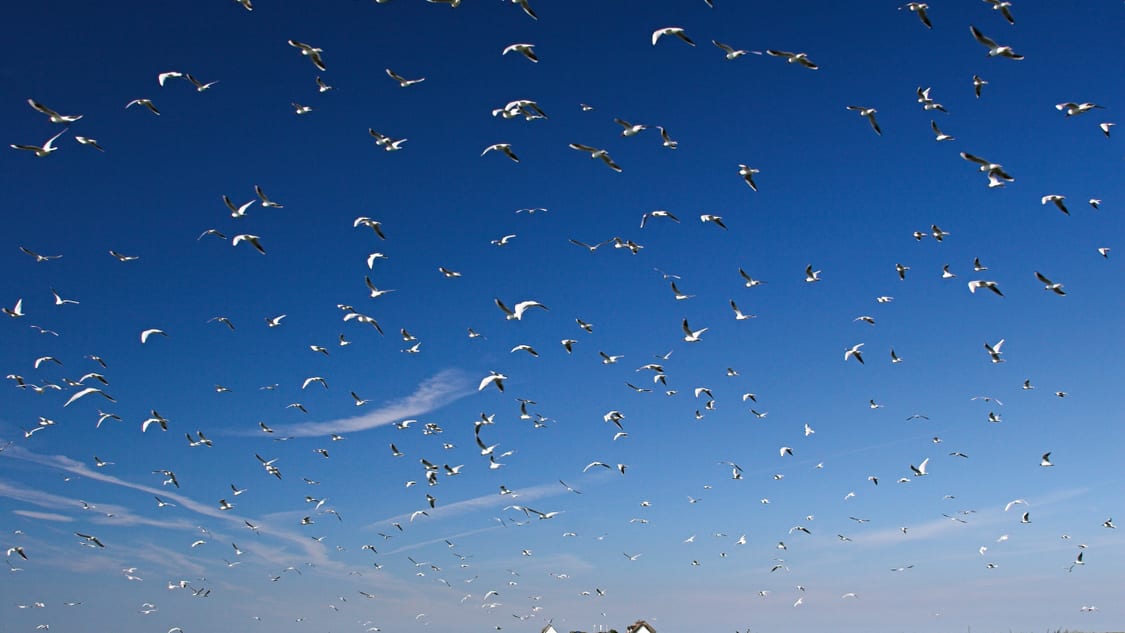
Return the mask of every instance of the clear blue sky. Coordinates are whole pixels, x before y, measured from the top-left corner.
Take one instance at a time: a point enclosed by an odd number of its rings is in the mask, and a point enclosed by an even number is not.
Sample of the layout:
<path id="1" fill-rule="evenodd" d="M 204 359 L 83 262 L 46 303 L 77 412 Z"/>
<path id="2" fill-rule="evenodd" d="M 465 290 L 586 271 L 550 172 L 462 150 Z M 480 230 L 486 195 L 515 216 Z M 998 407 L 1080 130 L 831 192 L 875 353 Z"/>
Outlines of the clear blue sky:
<path id="1" fill-rule="evenodd" d="M 15 3 L 0 9 L 10 53 L 0 60 L 0 139 L 36 147 L 61 131 L 53 152 L 0 151 L 0 197 L 7 212 L 0 242 L 0 370 L 0 551 L 0 619 L 8 630 L 192 631 L 518 631 L 620 629 L 642 617 L 660 631 L 894 631 L 1120 629 L 1121 532 L 1104 523 L 1125 518 L 1120 462 L 1122 395 L 1123 128 L 1098 128 L 1119 119 L 1122 4 L 1015 2 L 1012 24 L 985 2 L 933 3 L 930 28 L 893 2 L 756 3 L 724 0 L 531 1 L 537 20 L 509 1 L 302 2 L 210 0 L 190 3 Z M 998 188 L 962 151 L 998 164 L 1013 180 Z M 491 114 L 518 99 L 534 100 L 546 118 Z M 1025 59 L 991 58 L 969 25 Z M 225 205 L 256 201 L 255 184 L 282 208 L 253 204 L 237 219 Z M 606 150 L 621 172 L 569 146 L 572 142 Z M 757 51 L 805 52 L 817 71 Z M 507 320 L 495 302 L 544 304 Z M 288 39 L 322 49 L 322 71 Z M 27 100 L 80 120 L 55 124 Z M 651 42 L 658 28 L 681 26 L 694 47 L 670 34 Z M 1070 117 L 1054 106 L 1067 102 L 1100 106 Z M 969 281 L 994 281 L 1004 296 L 969 289 Z M 386 152 L 367 129 L 405 142 Z M 582 249 L 615 238 L 644 247 Z M 537 63 L 504 48 L 533 43 Z M 503 392 L 480 382 L 493 371 L 505 375 Z M 755 169 L 756 193 L 739 176 L 740 163 Z M 712 39 L 749 52 L 730 61 Z M 872 108 L 881 133 L 848 105 Z M 1064 297 L 1045 289 L 1035 272 L 1063 285 Z M 507 142 L 519 162 L 483 149 Z M 648 127 L 627 138 L 615 118 Z M 425 81 L 402 87 L 383 70 Z M 232 238 L 255 235 L 265 255 Z M 1068 215 L 1042 197 L 1062 194 Z M 384 239 L 356 218 L 378 220 Z M 686 343 L 684 321 L 703 335 Z M 931 121 L 954 140 L 936 142 Z M 863 364 L 843 353 L 859 343 Z"/>

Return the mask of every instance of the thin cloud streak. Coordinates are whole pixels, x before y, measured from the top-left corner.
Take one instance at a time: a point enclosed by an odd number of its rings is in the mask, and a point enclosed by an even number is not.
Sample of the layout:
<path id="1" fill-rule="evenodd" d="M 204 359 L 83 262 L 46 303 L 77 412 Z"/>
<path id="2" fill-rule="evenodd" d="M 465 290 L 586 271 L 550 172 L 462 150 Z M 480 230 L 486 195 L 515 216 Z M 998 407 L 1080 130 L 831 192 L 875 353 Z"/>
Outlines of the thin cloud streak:
<path id="1" fill-rule="evenodd" d="M 24 517 L 40 520 L 56 522 L 72 522 L 76 519 L 68 516 L 55 513 L 42 512 L 27 510 L 13 510 L 12 513 Z"/>
<path id="2" fill-rule="evenodd" d="M 464 373 L 458 370 L 444 370 L 423 381 L 411 395 L 390 402 L 378 409 L 363 415 L 320 422 L 311 422 L 277 427 L 276 431 L 285 435 L 300 437 L 325 436 L 334 433 L 338 434 L 368 430 L 413 417 L 423 415 L 473 393 L 469 379 Z"/>

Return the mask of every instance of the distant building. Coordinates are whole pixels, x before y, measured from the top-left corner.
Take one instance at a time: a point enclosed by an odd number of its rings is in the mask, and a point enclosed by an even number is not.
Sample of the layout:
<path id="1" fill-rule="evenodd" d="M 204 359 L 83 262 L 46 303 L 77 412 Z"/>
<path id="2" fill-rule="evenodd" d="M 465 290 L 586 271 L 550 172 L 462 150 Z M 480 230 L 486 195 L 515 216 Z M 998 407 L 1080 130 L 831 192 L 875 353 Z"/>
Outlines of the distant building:
<path id="1" fill-rule="evenodd" d="M 639 620 L 626 628 L 626 633 L 656 633 L 655 629 L 649 624 L 643 620 Z"/>

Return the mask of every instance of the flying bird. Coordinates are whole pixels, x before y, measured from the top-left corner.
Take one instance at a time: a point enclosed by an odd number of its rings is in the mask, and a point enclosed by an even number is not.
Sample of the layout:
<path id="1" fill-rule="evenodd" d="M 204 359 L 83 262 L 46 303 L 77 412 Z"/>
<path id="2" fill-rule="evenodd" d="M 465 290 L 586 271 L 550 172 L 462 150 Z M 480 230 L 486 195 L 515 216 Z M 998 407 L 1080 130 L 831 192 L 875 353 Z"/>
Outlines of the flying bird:
<path id="1" fill-rule="evenodd" d="M 990 38 L 986 36 L 974 26 L 970 25 L 970 30 L 972 35 L 975 40 L 989 49 L 988 55 L 994 57 L 998 56 L 1016 60 L 1021 60 L 1025 58 L 1018 54 L 1009 46 L 1000 45 Z"/>
<path id="2" fill-rule="evenodd" d="M 920 2 L 909 2 L 906 4 L 899 7 L 899 10 L 906 9 L 915 13 L 926 28 L 932 28 L 932 24 L 927 14 L 928 4 Z"/>
<path id="3" fill-rule="evenodd" d="M 788 63 L 797 63 L 811 70 L 816 70 L 820 67 L 812 62 L 804 52 L 796 53 L 771 49 L 767 49 L 765 54 L 772 56 L 786 58 Z"/>
<path id="4" fill-rule="evenodd" d="M 326 71 L 326 67 L 321 56 L 323 50 L 301 42 L 290 39 L 287 43 L 291 46 L 299 49 L 302 55 L 308 57 L 313 65 L 321 71 Z"/>
<path id="5" fill-rule="evenodd" d="M 862 116 L 867 118 L 873 130 L 879 135 L 881 135 L 881 130 L 875 118 L 877 110 L 874 108 L 850 105 L 846 107 L 849 110 L 858 112 Z"/>
<path id="6" fill-rule="evenodd" d="M 652 34 L 652 45 L 655 46 L 660 38 L 666 35 L 674 36 L 682 40 L 691 46 L 695 46 L 695 44 L 685 33 L 683 28 L 679 27 L 666 27 L 664 28 L 656 29 Z"/>

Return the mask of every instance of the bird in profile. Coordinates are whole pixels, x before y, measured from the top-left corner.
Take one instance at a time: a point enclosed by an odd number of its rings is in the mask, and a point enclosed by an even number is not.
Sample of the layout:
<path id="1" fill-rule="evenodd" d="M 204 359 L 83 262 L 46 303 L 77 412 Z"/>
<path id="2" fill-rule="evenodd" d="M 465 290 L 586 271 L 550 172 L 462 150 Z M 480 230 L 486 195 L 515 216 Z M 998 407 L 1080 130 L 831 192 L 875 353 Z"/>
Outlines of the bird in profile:
<path id="1" fill-rule="evenodd" d="M 916 14 L 923 25 L 927 28 L 932 29 L 932 24 L 927 14 L 928 4 L 920 2 L 909 2 L 906 4 L 899 7 L 899 10 L 906 9 Z"/>
<path id="2" fill-rule="evenodd" d="M 805 277 L 804 281 L 807 283 L 813 283 L 821 281 L 821 279 L 819 276 L 822 271 L 818 270 L 813 270 L 812 265 L 808 265 L 805 270 Z"/>
<path id="3" fill-rule="evenodd" d="M 574 143 L 570 143 L 569 147 L 576 150 L 589 153 L 591 158 L 600 159 L 609 167 L 615 171 L 620 173 L 623 169 L 614 162 L 606 150 L 582 144 Z"/>
<path id="4" fill-rule="evenodd" d="M 805 52 L 794 53 L 785 51 L 771 49 L 767 49 L 765 54 L 772 56 L 786 58 L 788 63 L 797 63 L 811 70 L 816 70 L 820 67 L 811 61 Z"/>
<path id="5" fill-rule="evenodd" d="M 43 114 L 48 116 L 51 123 L 62 124 L 70 124 L 84 117 L 81 115 L 63 115 L 44 105 L 32 99 L 28 99 L 27 102 L 33 109 Z"/>
<path id="6" fill-rule="evenodd" d="M 1021 60 L 1025 58 L 1018 54 L 1009 46 L 1000 45 L 990 38 L 986 36 L 978 29 L 974 26 L 970 24 L 970 30 L 972 35 L 975 40 L 989 49 L 988 55 L 994 57 L 998 56 L 1016 60 Z"/>
<path id="7" fill-rule="evenodd" d="M 755 168 L 750 167 L 744 164 L 739 164 L 739 174 L 751 189 L 756 192 L 758 191 L 757 187 L 753 179 L 753 175 L 760 172 L 760 170 Z"/>
<path id="8" fill-rule="evenodd" d="M 481 157 L 491 151 L 497 151 L 502 153 L 516 163 L 520 162 L 519 158 L 516 155 L 511 148 L 511 144 L 507 143 L 496 143 L 485 148 L 481 155 Z"/>
<path id="9" fill-rule="evenodd" d="M 974 88 L 974 92 L 975 96 L 979 99 L 981 96 L 983 86 L 988 84 L 988 82 L 977 75 L 973 75 L 972 81 Z"/>
<path id="10" fill-rule="evenodd" d="M 516 43 L 503 48 L 502 55 L 506 55 L 511 52 L 517 53 L 523 56 L 532 62 L 536 63 L 539 61 L 534 51 L 534 44 L 526 43 Z"/>
<path id="11" fill-rule="evenodd" d="M 1062 284 L 1053 282 L 1038 271 L 1035 271 L 1036 278 L 1045 285 L 1045 290 L 1049 290 L 1060 296 L 1064 296 L 1066 293 L 1063 289 Z"/>
<path id="12" fill-rule="evenodd" d="M 18 144 L 9 144 L 12 149 L 30 151 L 34 153 L 36 157 L 45 157 L 54 152 L 59 148 L 53 145 L 54 141 L 56 140 L 66 132 L 66 128 L 50 138 L 40 146 L 34 146 Z"/>
<path id="13" fill-rule="evenodd" d="M 505 314 L 507 320 L 522 320 L 524 314 L 528 309 L 536 307 L 548 310 L 546 306 L 537 301 L 531 300 L 523 301 L 515 304 L 514 309 L 509 309 L 499 298 L 494 298 L 495 303 Z"/>
<path id="14" fill-rule="evenodd" d="M 846 107 L 849 110 L 858 112 L 862 116 L 867 118 L 872 128 L 876 133 L 877 135 L 881 135 L 881 130 L 875 118 L 877 110 L 874 108 L 850 105 Z"/>
<path id="15" fill-rule="evenodd" d="M 295 40 L 290 39 L 287 43 L 291 46 L 299 49 L 302 55 L 308 57 L 312 64 L 321 71 L 326 71 L 326 67 L 321 56 L 323 50 Z"/>
<path id="16" fill-rule="evenodd" d="M 854 357 L 860 364 L 864 364 L 861 348 L 866 344 L 861 343 L 852 346 L 845 351 L 844 356 L 844 360 L 846 361 L 850 358 Z"/>
<path id="17" fill-rule="evenodd" d="M 385 71 L 388 76 L 399 83 L 400 87 L 405 88 L 425 81 L 425 78 L 412 79 L 408 79 L 396 73 L 389 68 L 385 69 Z"/>
<path id="18" fill-rule="evenodd" d="M 1045 205 L 1052 202 L 1060 211 L 1067 215 L 1071 215 L 1064 202 L 1065 196 L 1057 194 L 1050 194 L 1042 197 L 1041 200 L 1041 204 Z"/>
<path id="19" fill-rule="evenodd" d="M 666 35 L 674 36 L 680 39 L 690 45 L 695 47 L 695 44 L 686 34 L 682 27 L 664 27 L 653 31 L 652 36 L 652 45 L 655 46 L 660 38 Z"/>
<path id="20" fill-rule="evenodd" d="M 126 110 L 134 105 L 139 105 L 146 108 L 155 115 L 160 116 L 160 111 L 156 108 L 151 99 L 145 98 L 138 98 L 140 99 L 135 99 L 127 103 Z"/>
<path id="21" fill-rule="evenodd" d="M 1003 295 L 995 281 L 985 280 L 974 280 L 968 282 L 968 287 L 971 293 L 975 293 L 978 288 L 985 288 L 1002 297 Z"/>

